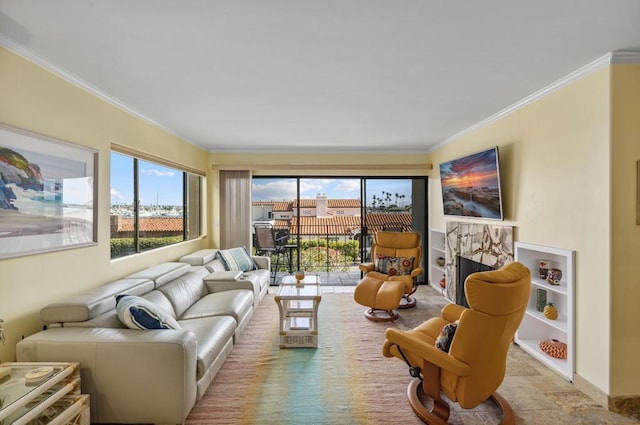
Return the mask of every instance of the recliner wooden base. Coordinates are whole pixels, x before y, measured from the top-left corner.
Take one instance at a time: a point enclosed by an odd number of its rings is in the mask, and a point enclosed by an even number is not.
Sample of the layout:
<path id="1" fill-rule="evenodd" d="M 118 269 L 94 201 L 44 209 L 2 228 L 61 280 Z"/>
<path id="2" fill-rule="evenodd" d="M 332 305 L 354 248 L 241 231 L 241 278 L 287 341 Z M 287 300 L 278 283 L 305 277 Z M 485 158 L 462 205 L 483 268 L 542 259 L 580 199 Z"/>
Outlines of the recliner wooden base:
<path id="1" fill-rule="evenodd" d="M 398 307 L 396 308 L 401 309 L 407 309 L 415 307 L 417 304 L 417 300 L 409 294 L 404 296 L 403 296 Z"/>
<path id="2" fill-rule="evenodd" d="M 376 322 L 383 322 L 394 321 L 399 318 L 399 314 L 394 310 L 386 310 L 370 308 L 364 311 L 365 317 L 370 320 Z"/>
<path id="3" fill-rule="evenodd" d="M 401 299 L 400 304 L 397 308 L 402 309 L 406 309 L 415 307 L 417 304 L 417 299 L 411 296 L 417 291 L 418 287 L 414 280 L 414 284 L 412 290 L 408 293 L 403 295 Z"/>
<path id="4" fill-rule="evenodd" d="M 410 404 L 415 414 L 425 423 L 431 425 L 447 425 L 449 416 L 450 408 L 447 402 L 441 399 L 437 400 L 426 395 L 423 390 L 422 381 L 420 378 L 414 378 L 409 384 L 407 391 Z M 515 425 L 515 415 L 509 403 L 500 395 L 495 391 L 489 398 L 503 413 L 503 418 L 499 425 Z M 433 401 L 433 408 L 429 412 L 420 398 L 421 395 L 428 397 Z"/>

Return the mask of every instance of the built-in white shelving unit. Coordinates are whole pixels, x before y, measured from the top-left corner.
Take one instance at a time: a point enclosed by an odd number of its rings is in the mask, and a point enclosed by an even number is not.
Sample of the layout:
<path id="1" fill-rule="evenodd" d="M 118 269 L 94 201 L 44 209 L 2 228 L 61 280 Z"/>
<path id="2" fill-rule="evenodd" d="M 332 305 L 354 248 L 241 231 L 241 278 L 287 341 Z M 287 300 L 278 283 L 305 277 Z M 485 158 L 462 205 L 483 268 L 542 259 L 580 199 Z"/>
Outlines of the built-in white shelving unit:
<path id="1" fill-rule="evenodd" d="M 445 232 L 433 229 L 431 229 L 430 236 L 429 265 L 429 280 L 431 285 L 436 289 L 440 289 L 440 281 L 445 275 L 445 268 L 437 263 L 437 258 L 445 258 Z"/>
<path id="2" fill-rule="evenodd" d="M 573 380 L 575 354 L 574 349 L 574 280 L 575 256 L 574 251 L 519 242 L 515 242 L 515 260 L 521 262 L 531 270 L 532 276 L 531 294 L 528 308 L 522 323 L 517 332 L 515 341 L 524 350 L 569 380 Z M 539 347 L 540 341 L 555 339 L 567 344 L 567 359 L 556 359 L 543 352 Z M 562 278 L 558 285 L 551 285 L 539 275 L 539 260 L 548 260 L 552 267 L 560 269 L 562 273 Z M 538 289 L 544 290 L 546 294 L 546 300 L 554 305 L 558 312 L 558 318 L 554 320 L 547 319 L 537 308 L 537 299 Z"/>

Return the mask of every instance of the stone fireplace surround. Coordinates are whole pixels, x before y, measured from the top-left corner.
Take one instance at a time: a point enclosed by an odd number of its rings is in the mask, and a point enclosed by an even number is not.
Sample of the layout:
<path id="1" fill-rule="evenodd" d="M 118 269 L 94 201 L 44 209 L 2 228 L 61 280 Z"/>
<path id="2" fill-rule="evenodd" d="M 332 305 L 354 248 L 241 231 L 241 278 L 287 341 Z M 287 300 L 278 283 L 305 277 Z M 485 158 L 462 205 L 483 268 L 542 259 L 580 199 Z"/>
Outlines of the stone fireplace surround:
<path id="1" fill-rule="evenodd" d="M 497 269 L 514 260 L 513 227 L 499 225 L 480 223 L 449 221 L 446 226 L 445 245 L 445 260 L 446 288 L 444 294 L 448 300 L 455 303 L 457 296 L 457 257 L 460 256 Z"/>

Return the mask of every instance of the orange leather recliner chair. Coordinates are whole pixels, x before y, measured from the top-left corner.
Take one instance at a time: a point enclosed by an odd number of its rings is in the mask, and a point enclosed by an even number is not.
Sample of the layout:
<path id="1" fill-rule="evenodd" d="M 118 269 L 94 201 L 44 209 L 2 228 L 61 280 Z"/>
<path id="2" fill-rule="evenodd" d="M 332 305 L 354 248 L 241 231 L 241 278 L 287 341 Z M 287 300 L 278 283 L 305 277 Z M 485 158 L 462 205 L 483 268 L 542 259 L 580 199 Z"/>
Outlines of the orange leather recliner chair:
<path id="1" fill-rule="evenodd" d="M 514 414 L 507 401 L 495 392 L 504 379 L 509 346 L 523 318 L 529 301 L 531 281 L 530 270 L 518 262 L 514 262 L 494 271 L 473 273 L 465 280 L 465 292 L 470 308 L 465 308 L 455 304 L 449 304 L 442 309 L 441 317 L 432 318 L 410 331 L 388 329 L 383 347 L 383 356 L 396 357 L 408 363 L 413 379 L 409 385 L 408 394 L 412 408 L 422 421 L 429 424 L 446 424 L 449 416 L 449 406 L 440 394 L 464 408 L 473 408 L 490 398 L 503 410 L 503 424 L 511 424 L 515 422 Z M 433 408 L 428 412 L 421 400 L 421 393 L 433 399 Z"/>
<path id="2" fill-rule="evenodd" d="M 420 234 L 415 232 L 403 232 L 382 231 L 375 233 L 371 251 L 373 262 L 360 264 L 359 268 L 366 274 L 354 289 L 354 299 L 358 304 L 370 307 L 364 312 L 367 318 L 374 321 L 395 321 L 399 316 L 395 309 L 415 307 L 416 303 L 415 299 L 411 296 L 417 288 L 417 279 L 424 271 L 420 264 L 422 256 L 422 248 L 420 242 Z"/>

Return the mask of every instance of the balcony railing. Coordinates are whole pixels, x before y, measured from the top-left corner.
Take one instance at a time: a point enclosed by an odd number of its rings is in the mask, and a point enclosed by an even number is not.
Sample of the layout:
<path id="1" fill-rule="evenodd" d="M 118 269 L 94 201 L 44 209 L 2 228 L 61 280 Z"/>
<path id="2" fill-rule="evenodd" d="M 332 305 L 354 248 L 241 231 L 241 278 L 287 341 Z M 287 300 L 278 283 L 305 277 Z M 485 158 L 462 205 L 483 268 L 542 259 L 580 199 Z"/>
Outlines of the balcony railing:
<path id="1" fill-rule="evenodd" d="M 303 226 L 300 235 L 293 234 L 290 228 L 282 226 L 275 226 L 276 239 L 286 235 L 281 244 L 290 247 L 271 257 L 272 272 L 276 274 L 273 282 L 278 282 L 281 276 L 299 270 L 319 275 L 322 284 L 335 285 L 356 285 L 361 278 L 358 266 L 361 262 L 360 251 L 360 232 L 343 226 L 323 225 L 319 226 Z"/>

